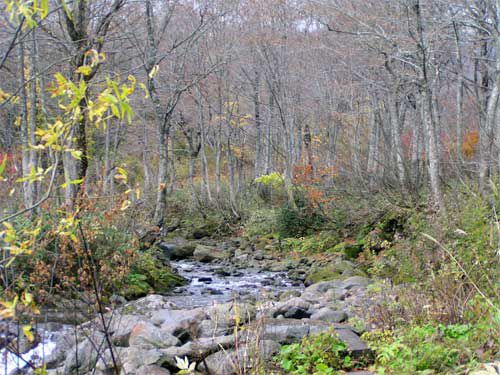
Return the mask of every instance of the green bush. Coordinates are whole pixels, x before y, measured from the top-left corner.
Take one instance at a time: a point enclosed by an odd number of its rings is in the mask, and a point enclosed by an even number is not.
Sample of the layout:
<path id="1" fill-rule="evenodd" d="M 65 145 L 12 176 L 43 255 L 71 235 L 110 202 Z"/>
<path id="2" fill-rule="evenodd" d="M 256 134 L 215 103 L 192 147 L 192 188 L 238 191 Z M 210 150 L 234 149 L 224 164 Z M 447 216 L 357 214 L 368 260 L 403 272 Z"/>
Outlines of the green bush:
<path id="1" fill-rule="evenodd" d="M 287 251 L 291 251 L 309 254 L 324 253 L 328 252 L 329 253 L 335 252 L 334 248 L 340 240 L 338 234 L 332 231 L 325 231 L 305 237 L 294 238 L 294 237 L 285 238 L 282 242 L 282 248 Z"/>
<path id="2" fill-rule="evenodd" d="M 362 337 L 376 353 L 375 369 L 381 374 L 442 374 L 463 373 L 465 369 L 474 368 L 480 360 L 494 359 L 498 352 L 498 338 L 494 336 L 498 330 L 500 321 L 496 323 L 486 320 L 472 324 L 460 324 L 446 325 L 434 323 L 407 326 L 391 331 L 377 330 L 365 333 Z M 483 354 L 482 358 L 478 358 L 478 353 L 483 352 L 491 344 L 491 340 L 496 343 L 487 355 Z"/>
<path id="3" fill-rule="evenodd" d="M 293 237 L 301 237 L 310 234 L 319 229 L 325 224 L 326 220 L 324 216 L 316 212 L 306 208 L 297 208 L 297 209 L 286 206 L 278 210 L 277 219 L 277 232 L 282 238 Z"/>
<path id="4" fill-rule="evenodd" d="M 252 212 L 246 222 L 245 227 L 245 234 L 251 237 L 254 236 L 261 236 L 269 234 L 275 232 L 277 229 L 277 212 L 273 209 L 257 209 Z"/>
<path id="5" fill-rule="evenodd" d="M 334 330 L 303 338 L 300 343 L 283 346 L 279 354 L 276 358 L 282 368 L 288 373 L 296 375 L 328 375 L 339 374 L 339 370 L 347 370 L 355 368 L 362 364 L 357 360 L 351 358 L 347 350 L 347 345 L 340 340 Z"/>

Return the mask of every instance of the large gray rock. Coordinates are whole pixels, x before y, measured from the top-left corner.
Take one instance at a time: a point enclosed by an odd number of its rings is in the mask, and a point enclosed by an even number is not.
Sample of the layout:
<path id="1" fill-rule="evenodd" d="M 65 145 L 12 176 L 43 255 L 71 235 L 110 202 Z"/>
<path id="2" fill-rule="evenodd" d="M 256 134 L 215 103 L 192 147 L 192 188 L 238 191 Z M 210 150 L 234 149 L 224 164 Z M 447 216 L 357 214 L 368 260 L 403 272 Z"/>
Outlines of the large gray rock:
<path id="1" fill-rule="evenodd" d="M 180 348 L 185 351 L 185 356 L 193 360 L 197 360 L 198 361 L 206 357 L 211 354 L 223 349 L 234 348 L 236 339 L 234 335 L 227 335 L 229 336 L 224 336 L 209 338 L 201 338 L 187 343 Z"/>
<path id="2" fill-rule="evenodd" d="M 83 373 L 94 367 L 97 361 L 98 356 L 98 352 L 97 348 L 106 347 L 104 343 L 105 339 L 103 334 L 95 332 L 68 351 L 64 364 L 64 371 L 69 374 L 77 371 Z"/>
<path id="3" fill-rule="evenodd" d="M 326 307 L 318 310 L 318 311 L 311 315 L 311 320 L 319 320 L 330 323 L 340 323 L 346 320 L 348 317 L 345 311 L 337 311 Z"/>
<path id="4" fill-rule="evenodd" d="M 198 369 L 207 373 L 221 375 L 230 375 L 243 373 L 247 373 L 247 370 L 252 368 L 260 364 L 264 365 L 270 361 L 273 356 L 279 352 L 280 345 L 273 341 L 267 340 L 261 340 L 258 345 L 252 343 L 243 345 L 236 350 L 230 350 L 220 351 L 209 356 L 202 362 L 198 365 Z"/>
<path id="5" fill-rule="evenodd" d="M 282 319 L 274 319 L 265 322 L 260 333 L 260 337 L 278 342 L 282 344 L 289 344 L 298 342 L 304 337 L 330 331 L 333 328 L 338 335 L 340 340 L 347 344 L 348 350 L 354 358 L 367 355 L 371 352 L 367 346 L 352 329 L 349 325 L 331 324 L 321 321 Z"/>
<path id="6" fill-rule="evenodd" d="M 311 326 L 316 327 L 314 333 L 317 333 L 329 330 L 331 326 L 329 324 L 322 322 L 312 322 L 307 320 L 285 319 L 268 319 L 262 327 L 260 334 L 263 339 L 272 340 L 284 344 L 289 344 L 300 341 L 303 337 L 308 336 L 311 332 Z"/>
<path id="7" fill-rule="evenodd" d="M 166 257 L 173 260 L 179 260 L 188 258 L 192 256 L 194 252 L 196 247 L 196 243 L 187 240 L 181 237 L 158 243 L 158 247 L 163 251 L 163 253 Z"/>
<path id="8" fill-rule="evenodd" d="M 207 313 L 211 320 L 216 324 L 222 327 L 226 326 L 231 327 L 235 325 L 238 321 L 241 324 L 254 319 L 256 315 L 256 310 L 254 306 L 250 304 L 246 303 L 237 303 L 229 302 L 231 303 L 215 304 L 207 309 Z"/>
<path id="9" fill-rule="evenodd" d="M 338 335 L 340 340 L 344 342 L 347 346 L 349 352 L 352 357 L 357 358 L 364 356 L 370 355 L 371 352 L 369 348 L 351 328 L 347 327 L 343 328 L 338 328 L 334 330 Z"/>
<path id="10" fill-rule="evenodd" d="M 172 309 L 177 307 L 166 297 L 161 295 L 152 294 L 145 297 L 132 301 L 121 307 L 119 311 L 123 314 L 136 315 L 144 315 L 147 317 L 151 316 L 152 313 L 158 310 L 165 309 Z"/>
<path id="11" fill-rule="evenodd" d="M 353 288 L 356 287 L 364 287 L 368 286 L 371 282 L 371 280 L 365 277 L 359 276 L 353 276 L 346 279 L 342 282 L 344 288 L 348 290 Z"/>
<path id="12" fill-rule="evenodd" d="M 154 324 L 161 325 L 161 329 L 179 338 L 183 341 L 197 337 L 199 329 L 198 326 L 200 322 L 207 318 L 206 311 L 202 308 L 196 308 L 198 309 L 186 310 L 167 310 L 169 309 L 160 310 L 152 314 L 152 320 Z"/>
<path id="13" fill-rule="evenodd" d="M 230 252 L 226 250 L 221 250 L 214 246 L 210 246 L 198 244 L 194 250 L 193 257 L 198 261 L 207 263 L 211 262 L 215 260 L 222 260 L 226 259 L 230 257 Z"/>
<path id="14" fill-rule="evenodd" d="M 149 349 L 158 348 L 165 348 L 173 346 L 178 346 L 180 343 L 179 339 L 174 336 L 170 333 L 153 325 L 153 324 L 146 322 L 142 322 L 135 325 L 132 330 L 129 339 L 129 345 L 131 346 Z"/>
<path id="15" fill-rule="evenodd" d="M 134 374 L 138 375 L 143 367 L 156 366 L 160 366 L 165 360 L 165 356 L 160 350 L 156 349 L 146 349 L 135 347 L 128 347 L 130 348 L 125 348 L 120 352 L 120 356 L 123 372 L 128 375 L 129 374 Z"/>
<path id="16" fill-rule="evenodd" d="M 283 302 L 279 302 L 270 312 L 272 312 L 272 317 L 277 318 L 280 314 L 287 318 L 297 319 L 306 318 L 310 316 L 308 312 L 311 304 L 303 299 L 299 297 L 295 297 Z"/>
<path id="17" fill-rule="evenodd" d="M 198 338 L 223 336 L 228 334 L 232 332 L 232 328 L 227 325 L 222 325 L 215 321 L 210 319 L 201 321 L 198 325 Z"/>
<path id="18" fill-rule="evenodd" d="M 111 321 L 107 323 L 108 325 L 108 331 L 110 334 L 114 345 L 121 346 L 125 347 L 129 345 L 128 341 L 131 333 L 134 326 L 140 322 L 145 320 L 144 316 L 136 315 L 121 315 L 117 314 L 111 318 Z"/>

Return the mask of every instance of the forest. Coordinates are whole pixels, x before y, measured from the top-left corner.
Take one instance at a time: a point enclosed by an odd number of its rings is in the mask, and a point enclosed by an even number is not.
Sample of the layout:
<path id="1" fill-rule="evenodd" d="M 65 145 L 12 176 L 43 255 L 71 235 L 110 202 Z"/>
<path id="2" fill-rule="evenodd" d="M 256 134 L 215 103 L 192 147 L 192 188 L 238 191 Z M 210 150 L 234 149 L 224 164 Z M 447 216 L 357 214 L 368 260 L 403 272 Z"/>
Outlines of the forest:
<path id="1" fill-rule="evenodd" d="M 0 373 L 47 375 L 78 374 L 183 375 L 361 375 L 500 374 L 500 0 L 5 0 L 0 3 Z"/>

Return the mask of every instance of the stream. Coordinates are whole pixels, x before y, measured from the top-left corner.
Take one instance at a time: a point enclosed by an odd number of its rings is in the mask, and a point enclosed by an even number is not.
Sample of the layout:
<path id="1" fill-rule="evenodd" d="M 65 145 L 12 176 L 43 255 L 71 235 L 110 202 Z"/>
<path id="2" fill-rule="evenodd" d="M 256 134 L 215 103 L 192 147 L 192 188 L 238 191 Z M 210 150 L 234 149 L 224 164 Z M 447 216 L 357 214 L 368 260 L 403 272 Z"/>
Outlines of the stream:
<path id="1" fill-rule="evenodd" d="M 303 290 L 303 284 L 290 280 L 285 272 L 272 272 L 254 268 L 233 269 L 228 266 L 216 266 L 191 260 L 184 260 L 171 263 L 174 268 L 178 270 L 179 274 L 190 281 L 187 285 L 176 288 L 169 299 L 181 309 L 208 306 L 216 302 L 221 303 L 236 300 L 245 302 L 249 301 L 256 302 L 265 299 L 270 296 L 276 296 L 287 290 Z"/>
<path id="2" fill-rule="evenodd" d="M 275 297 L 286 290 L 303 290 L 303 284 L 290 280 L 285 272 L 276 272 L 266 271 L 256 268 L 237 268 L 233 266 L 199 262 L 194 260 L 171 261 L 172 267 L 176 269 L 180 275 L 189 280 L 186 285 L 174 289 L 167 299 L 181 309 L 189 309 L 211 305 L 215 302 L 222 303 L 234 300 L 245 302 L 254 302 L 263 301 Z M 0 351 L 0 374 L 10 375 L 17 374 L 19 369 L 27 368 L 26 362 L 31 362 L 36 366 L 42 364 L 44 359 L 57 349 L 56 342 L 56 336 L 64 331 L 73 329 L 71 325 L 51 324 L 47 327 L 57 327 L 57 331 L 49 329 L 43 331 L 44 336 L 39 344 L 35 347 L 23 354 L 23 360 L 4 349 Z"/>

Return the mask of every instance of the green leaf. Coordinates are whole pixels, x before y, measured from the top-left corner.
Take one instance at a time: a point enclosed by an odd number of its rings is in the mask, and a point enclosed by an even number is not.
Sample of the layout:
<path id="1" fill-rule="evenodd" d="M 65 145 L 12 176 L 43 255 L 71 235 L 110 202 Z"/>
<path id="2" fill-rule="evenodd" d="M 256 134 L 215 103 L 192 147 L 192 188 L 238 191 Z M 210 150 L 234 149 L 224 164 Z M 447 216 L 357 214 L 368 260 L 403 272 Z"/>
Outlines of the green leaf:
<path id="1" fill-rule="evenodd" d="M 3 179 L 3 173 L 5 170 L 7 161 L 7 157 L 5 156 L 3 159 L 1 164 L 0 165 L 0 180 Z"/>

